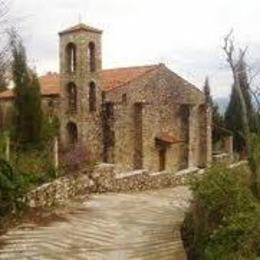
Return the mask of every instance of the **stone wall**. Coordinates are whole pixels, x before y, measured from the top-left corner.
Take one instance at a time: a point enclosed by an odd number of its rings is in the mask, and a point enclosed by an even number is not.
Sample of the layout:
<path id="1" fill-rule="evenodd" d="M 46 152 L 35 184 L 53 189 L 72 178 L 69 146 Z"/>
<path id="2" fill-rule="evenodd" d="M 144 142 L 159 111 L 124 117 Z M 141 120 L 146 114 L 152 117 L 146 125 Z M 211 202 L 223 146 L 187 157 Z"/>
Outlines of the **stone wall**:
<path id="1" fill-rule="evenodd" d="M 29 192 L 24 199 L 28 206 L 33 207 L 50 207 L 58 204 L 62 204 L 68 200 L 76 197 L 82 194 L 86 195 L 91 193 L 116 192 L 120 192 L 139 191 L 155 189 L 171 187 L 176 187 L 174 186 L 185 184 L 196 174 L 200 172 L 197 168 L 192 168 L 180 171 L 176 173 L 158 172 L 160 173 L 150 173 L 144 170 L 140 170 L 127 173 L 117 174 L 115 173 L 113 164 L 101 164 L 96 166 L 95 170 L 89 175 L 85 174 L 81 174 L 73 176 L 67 176 L 59 178 L 50 183 L 47 183 Z"/>
<path id="2" fill-rule="evenodd" d="M 203 169 L 199 169 L 195 167 L 179 171 L 175 173 L 163 172 L 151 173 L 145 170 L 140 170 L 127 173 L 116 174 L 114 170 L 114 164 L 99 164 L 91 174 L 81 174 L 73 176 L 68 176 L 62 177 L 50 183 L 45 184 L 31 191 L 24 199 L 27 204 L 31 207 L 49 207 L 58 204 L 62 204 L 68 200 L 83 194 L 86 195 L 92 193 L 115 192 L 125 192 L 149 190 L 173 187 L 180 185 L 186 185 L 195 177 L 201 176 L 206 171 Z M 230 168 L 238 167 L 242 165 L 246 165 L 248 161 L 241 161 L 237 163 L 229 165 Z"/>
<path id="3" fill-rule="evenodd" d="M 35 207 L 40 208 L 49 207 L 66 202 L 68 200 L 76 197 L 81 194 L 91 193 L 90 192 L 93 186 L 93 182 L 92 182 L 87 175 L 83 175 L 72 176 L 68 176 L 62 177 L 57 179 L 52 182 L 44 184 L 40 186 L 28 193 L 24 199 L 26 203 L 29 207 Z"/>
<path id="4" fill-rule="evenodd" d="M 138 121 L 143 123 L 138 129 L 143 131 L 139 133 L 138 142 L 138 147 L 141 148 L 142 162 L 137 163 L 152 172 L 159 170 L 159 151 L 155 144 L 155 137 L 162 132 L 169 133 L 182 142 L 177 142 L 168 146 L 166 151 L 165 166 L 165 171 L 177 171 L 184 168 L 185 160 L 184 156 L 188 157 L 190 167 L 205 166 L 210 159 L 211 147 L 210 129 L 211 121 L 206 110 L 200 114 L 200 107 L 205 104 L 205 95 L 192 85 L 181 78 L 169 70 L 163 65 L 160 65 L 158 69 L 148 73 L 124 86 L 106 93 L 106 101 L 114 103 L 114 121 L 113 128 L 115 131 L 115 143 L 113 150 L 114 160 L 117 172 L 136 170 L 136 158 L 141 159 L 135 154 L 136 146 L 136 131 L 135 108 L 136 104 L 142 104 L 142 120 Z M 189 138 L 182 140 L 183 130 L 181 126 L 181 107 L 184 105 L 190 109 L 189 118 L 188 129 Z M 189 156 L 186 151 L 187 146 L 189 150 Z M 203 163 L 200 162 L 203 156 Z M 201 131 L 206 132 L 201 135 Z M 205 144 L 200 147 L 200 143 Z"/>
<path id="5" fill-rule="evenodd" d="M 199 174 L 201 171 L 196 167 L 183 170 L 176 173 L 162 172 L 151 173 L 145 170 L 139 170 L 127 173 L 116 174 L 114 170 L 114 166 L 111 164 L 99 164 L 91 176 L 92 181 L 93 179 L 94 186 L 93 191 L 98 192 L 118 192 L 139 191 L 157 189 L 170 187 L 174 187 L 178 185 L 182 185 L 188 183 L 191 178 L 196 174 Z"/>
<path id="6" fill-rule="evenodd" d="M 77 142 L 83 146 L 84 146 L 92 160 L 101 161 L 102 149 L 102 131 L 100 114 L 101 112 L 102 94 L 101 77 L 102 63 L 101 32 L 81 30 L 73 30 L 60 34 L 60 44 L 59 48 L 60 54 L 60 84 L 61 88 L 60 101 L 60 119 L 61 123 L 60 132 L 60 139 L 62 148 L 67 148 L 71 145 L 70 134 L 67 128 L 71 122 L 77 128 Z M 76 46 L 75 71 L 68 71 L 67 66 L 68 61 L 66 48 L 70 43 Z M 76 89 L 76 111 L 70 111 L 68 104 L 68 84 L 74 84 Z M 95 44 L 95 59 L 96 69 L 91 72 L 90 65 L 90 56 L 88 52 L 88 47 L 90 43 Z M 90 94 L 89 89 L 91 83 L 95 84 L 95 97 L 96 109 L 90 111 Z"/>

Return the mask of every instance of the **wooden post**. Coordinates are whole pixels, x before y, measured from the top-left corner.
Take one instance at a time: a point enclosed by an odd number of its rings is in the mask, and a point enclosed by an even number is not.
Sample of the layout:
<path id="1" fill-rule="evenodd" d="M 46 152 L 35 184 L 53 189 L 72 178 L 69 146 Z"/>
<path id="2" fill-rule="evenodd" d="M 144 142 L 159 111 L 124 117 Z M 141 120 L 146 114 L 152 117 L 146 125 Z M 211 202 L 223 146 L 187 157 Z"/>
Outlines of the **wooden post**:
<path id="1" fill-rule="evenodd" d="M 56 177 L 58 173 L 59 163 L 58 148 L 58 139 L 56 136 L 54 139 L 53 153 L 54 165 L 55 173 L 56 171 Z"/>

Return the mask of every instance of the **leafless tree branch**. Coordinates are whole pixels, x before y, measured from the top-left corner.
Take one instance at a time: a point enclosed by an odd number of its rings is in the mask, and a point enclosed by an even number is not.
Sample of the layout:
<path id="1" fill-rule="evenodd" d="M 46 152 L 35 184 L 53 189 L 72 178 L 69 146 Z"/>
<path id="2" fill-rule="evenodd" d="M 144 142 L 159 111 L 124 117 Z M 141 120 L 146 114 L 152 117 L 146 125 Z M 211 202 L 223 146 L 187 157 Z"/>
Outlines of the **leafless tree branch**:
<path id="1" fill-rule="evenodd" d="M 246 46 L 244 49 L 240 49 L 238 58 L 236 61 L 236 51 L 234 41 L 233 32 L 233 28 L 224 38 L 224 42 L 223 49 L 226 55 L 226 57 L 227 61 L 230 66 L 232 72 L 234 84 L 233 85 L 239 97 L 241 105 L 242 111 L 242 120 L 243 130 L 246 147 L 247 152 L 249 151 L 250 147 L 250 131 L 249 126 L 247 109 L 244 97 L 241 88 L 239 80 L 239 68 L 240 64 L 243 60 L 248 48 Z"/>

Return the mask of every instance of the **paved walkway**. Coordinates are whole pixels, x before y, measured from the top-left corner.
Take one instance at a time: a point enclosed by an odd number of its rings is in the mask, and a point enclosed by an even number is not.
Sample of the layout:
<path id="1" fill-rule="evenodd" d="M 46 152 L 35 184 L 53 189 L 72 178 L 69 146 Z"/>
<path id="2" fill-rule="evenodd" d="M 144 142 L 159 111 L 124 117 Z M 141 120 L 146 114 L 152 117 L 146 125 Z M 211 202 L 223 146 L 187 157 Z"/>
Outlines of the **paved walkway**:
<path id="1" fill-rule="evenodd" d="M 183 186 L 171 189 L 167 189 L 156 191 L 149 191 L 137 193 L 119 194 L 112 194 L 93 195 L 90 200 L 70 204 L 70 213 L 65 214 L 66 220 L 51 223 L 45 227 L 25 225 L 9 231 L 6 235 L 1 238 L 6 243 L 0 250 L 0 259 L 15 259 L 19 260 L 28 259 L 45 259 L 76 260 L 80 259 L 89 260 L 123 260 L 127 259 L 144 260 L 167 260 L 165 259 L 179 260 L 186 259 L 182 243 L 180 237 L 179 227 L 184 215 L 184 212 L 188 205 L 190 194 L 188 188 Z"/>

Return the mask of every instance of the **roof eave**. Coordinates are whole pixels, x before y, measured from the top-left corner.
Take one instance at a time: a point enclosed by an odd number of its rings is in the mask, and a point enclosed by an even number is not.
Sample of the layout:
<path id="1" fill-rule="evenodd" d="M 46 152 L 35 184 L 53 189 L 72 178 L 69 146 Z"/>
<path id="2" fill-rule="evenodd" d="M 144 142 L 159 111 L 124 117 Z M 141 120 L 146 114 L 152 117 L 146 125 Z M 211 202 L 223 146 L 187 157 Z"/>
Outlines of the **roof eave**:
<path id="1" fill-rule="evenodd" d="M 95 33 L 101 34 L 104 32 L 101 30 L 96 29 L 92 29 L 88 28 L 90 29 L 84 28 L 75 28 L 77 29 L 66 30 L 59 32 L 59 35 L 63 35 L 75 32 L 82 31 L 90 32 Z"/>

